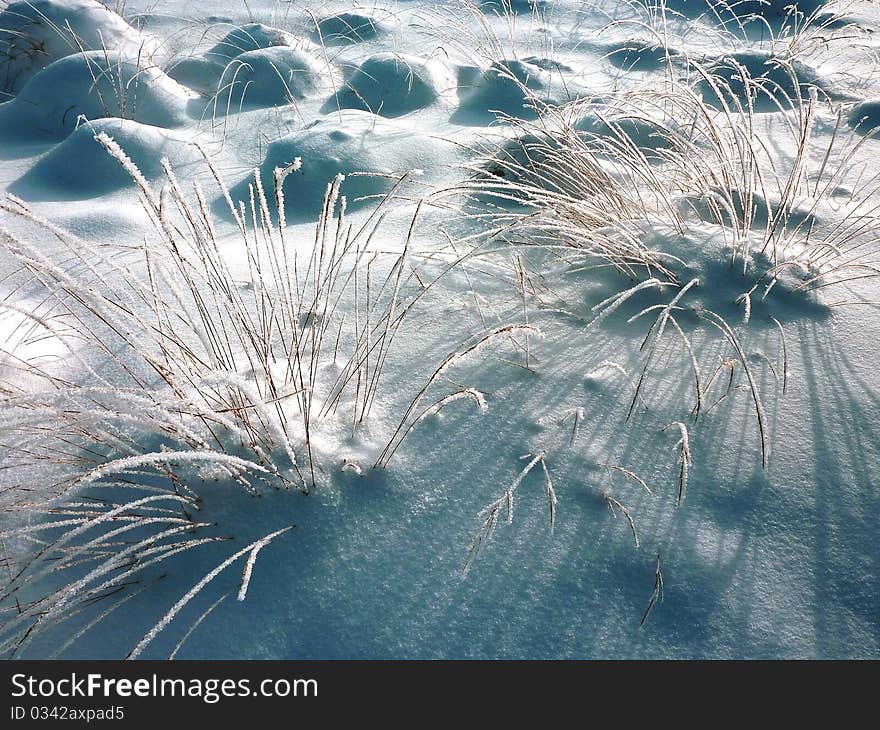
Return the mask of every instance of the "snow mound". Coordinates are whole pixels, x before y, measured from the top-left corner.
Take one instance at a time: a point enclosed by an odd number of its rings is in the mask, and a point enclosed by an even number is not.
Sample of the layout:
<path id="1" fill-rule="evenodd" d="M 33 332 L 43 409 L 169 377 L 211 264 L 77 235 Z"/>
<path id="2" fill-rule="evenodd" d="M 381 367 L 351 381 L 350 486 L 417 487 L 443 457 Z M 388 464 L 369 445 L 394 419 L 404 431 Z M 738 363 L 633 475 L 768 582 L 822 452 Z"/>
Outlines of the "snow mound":
<path id="1" fill-rule="evenodd" d="M 258 23 L 253 23 L 234 28 L 229 32 L 204 55 L 210 58 L 217 58 L 227 61 L 249 52 L 275 47 L 289 47 L 306 49 L 312 45 L 308 41 L 283 30 Z"/>
<path id="2" fill-rule="evenodd" d="M 283 185 L 286 212 L 289 218 L 312 218 L 321 209 L 327 185 L 339 174 L 347 175 L 340 192 L 347 197 L 349 210 L 358 207 L 358 198 L 385 194 L 403 174 L 424 167 L 434 167 L 450 163 L 455 153 L 454 145 L 418 133 L 407 125 L 357 110 L 343 110 L 316 122 L 311 126 L 277 140 L 269 146 L 265 159 L 259 169 L 264 188 L 268 191 L 274 190 L 274 169 L 288 167 L 297 158 L 301 159 L 301 167 L 287 175 Z M 233 198 L 247 201 L 249 197 L 248 187 L 253 181 L 250 176 L 233 189 Z"/>
<path id="3" fill-rule="evenodd" d="M 650 162 L 660 162 L 662 158 L 658 151 L 670 147 L 663 125 L 647 117 L 589 113 L 584 113 L 570 121 L 571 129 L 579 135 L 582 143 L 575 152 L 561 149 L 557 138 L 553 135 L 532 131 L 506 140 L 491 152 L 479 168 L 487 175 L 536 190 L 545 190 L 574 195 L 578 195 L 578 181 L 570 177 L 561 163 L 560 155 L 600 155 L 612 148 L 637 149 Z M 489 200 L 495 205 L 519 204 L 530 198 L 531 193 L 500 184 L 503 197 L 477 195 L 477 200 Z"/>
<path id="4" fill-rule="evenodd" d="M 766 51 L 743 51 L 723 56 L 706 69 L 711 75 L 713 83 L 719 84 L 720 95 L 705 78 L 698 82 L 697 86 L 707 104 L 718 107 L 722 106 L 722 101 L 728 104 L 738 103 L 745 107 L 751 102 L 755 112 L 772 112 L 787 109 L 797 104 L 798 97 L 808 97 L 811 88 L 817 89 L 821 96 L 832 97 L 816 71 L 800 61 L 783 61 Z M 751 81 L 744 84 L 743 75 Z"/>
<path id="5" fill-rule="evenodd" d="M 849 120 L 850 126 L 857 131 L 863 134 L 873 132 L 880 127 L 880 99 L 869 99 L 855 106 L 850 115 Z"/>
<path id="6" fill-rule="evenodd" d="M 672 49 L 666 48 L 660 44 L 634 40 L 609 46 L 604 56 L 611 64 L 620 69 L 626 71 L 647 72 L 660 70 L 664 69 L 671 60 L 677 57 L 678 53 Z"/>
<path id="7" fill-rule="evenodd" d="M 374 40 L 390 32 L 390 24 L 391 16 L 381 19 L 376 16 L 353 12 L 343 12 L 325 17 L 317 21 L 317 28 L 314 34 L 316 40 L 327 45 L 346 45 Z"/>
<path id="8" fill-rule="evenodd" d="M 547 0 L 481 0 L 479 4 L 481 8 L 484 12 L 501 15 L 510 14 L 539 13 L 544 12 L 547 8 L 548 4 Z"/>
<path id="9" fill-rule="evenodd" d="M 747 223 L 749 227 L 765 227 L 777 214 L 781 206 L 778 202 L 769 201 L 761 194 L 754 192 L 748 196 L 735 189 L 725 195 L 719 190 L 713 190 L 701 198 L 687 198 L 686 204 L 701 220 L 711 223 L 718 223 L 720 218 L 727 226 L 731 224 L 730 215 L 732 211 L 738 220 Z M 801 227 L 815 223 L 815 215 L 808 202 L 786 208 L 783 225 L 790 227 Z M 715 205 L 710 204 L 710 199 L 714 199 Z"/>
<path id="10" fill-rule="evenodd" d="M 155 42 L 127 24 L 123 19 L 96 0 L 21 0 L 10 4 L 0 14 L 0 99 L 18 93 L 30 78 L 54 61 L 83 50 L 114 50 L 134 58 L 149 55 L 155 48 Z"/>
<path id="11" fill-rule="evenodd" d="M 365 110 L 389 117 L 395 117 L 430 105 L 447 92 L 455 88 L 456 82 L 450 69 L 439 59 L 427 59 L 388 52 L 370 56 L 359 66 L 347 83 L 328 104 L 328 108 L 335 107 Z"/>
<path id="12" fill-rule="evenodd" d="M 75 203 L 58 205 L 60 209 L 55 222 L 62 228 L 81 238 L 88 235 L 88 240 L 98 243 L 111 244 L 118 243 L 120 230 L 143 231 L 142 235 L 149 235 L 152 224 L 144 207 L 138 203 L 125 203 L 116 197 L 111 205 L 93 206 L 79 205 Z"/>
<path id="13" fill-rule="evenodd" d="M 125 119 L 109 118 L 83 124 L 64 140 L 53 148 L 11 186 L 11 190 L 26 200 L 84 200 L 107 194 L 134 185 L 129 175 L 96 139 L 97 134 L 104 133 L 113 138 L 141 171 L 147 179 L 157 179 L 163 174 L 161 160 L 167 158 L 176 172 L 199 159 L 199 155 L 192 145 L 174 136 L 167 130 Z"/>
<path id="14" fill-rule="evenodd" d="M 202 55 L 183 58 L 173 65 L 168 71 L 169 75 L 182 84 L 203 94 L 212 95 L 217 91 L 218 83 L 231 62 L 246 54 L 250 54 L 262 50 L 279 49 L 297 50 L 306 53 L 311 53 L 319 50 L 307 39 L 301 38 L 286 31 L 259 23 L 252 23 L 234 28 L 212 47 Z"/>
<path id="15" fill-rule="evenodd" d="M 225 69 L 218 83 L 215 103 L 217 109 L 237 110 L 241 108 L 261 108 L 284 105 L 313 96 L 334 87 L 333 69 L 325 63 L 306 52 L 283 46 L 267 48 L 246 52 L 233 59 Z"/>
<path id="16" fill-rule="evenodd" d="M 577 92 L 576 87 L 569 82 L 563 84 L 560 73 L 549 72 L 541 59 L 509 60 L 495 62 L 477 77 L 470 89 L 464 90 L 460 110 L 456 117 L 457 121 L 481 122 L 494 117 L 499 113 L 526 119 L 536 117 L 541 107 L 546 104 L 554 105 L 569 101 Z"/>
<path id="17" fill-rule="evenodd" d="M 627 112 L 623 113 L 607 110 L 603 112 L 587 111 L 580 114 L 572 121 L 572 128 L 582 133 L 582 137 L 588 145 L 592 142 L 611 143 L 617 147 L 636 148 L 649 159 L 658 157 L 657 150 L 668 149 L 672 144 L 669 138 L 669 131 L 675 132 L 678 128 L 671 119 L 660 121 L 656 120 L 647 115 L 639 115 Z"/>
<path id="18" fill-rule="evenodd" d="M 14 99 L 0 106 L 0 132 L 19 139 L 41 139 L 60 140 L 76 129 L 80 114 L 90 120 L 112 117 L 125 118 L 160 127 L 173 127 L 184 123 L 189 95 L 185 89 L 155 66 L 141 67 L 117 54 L 100 51 L 89 51 L 68 56 L 53 63 L 31 79 Z"/>
<path id="19" fill-rule="evenodd" d="M 488 175 L 510 182 L 544 189 L 549 188 L 558 189 L 564 180 L 554 177 L 552 165 L 549 159 L 558 151 L 559 146 L 549 134 L 525 133 L 504 141 L 495 149 L 481 165 L 481 170 Z M 528 195 L 518 195 L 516 191 L 502 187 L 503 193 L 513 199 L 509 202 L 522 202 Z M 495 202 L 494 197 L 477 195 L 477 199 Z M 496 204 L 504 205 L 508 198 L 500 198 Z"/>
<path id="20" fill-rule="evenodd" d="M 562 62 L 556 59 L 537 56 L 527 56 L 520 59 L 524 62 L 535 66 L 549 72 L 562 73 L 569 73 L 573 72 L 573 68 Z"/>

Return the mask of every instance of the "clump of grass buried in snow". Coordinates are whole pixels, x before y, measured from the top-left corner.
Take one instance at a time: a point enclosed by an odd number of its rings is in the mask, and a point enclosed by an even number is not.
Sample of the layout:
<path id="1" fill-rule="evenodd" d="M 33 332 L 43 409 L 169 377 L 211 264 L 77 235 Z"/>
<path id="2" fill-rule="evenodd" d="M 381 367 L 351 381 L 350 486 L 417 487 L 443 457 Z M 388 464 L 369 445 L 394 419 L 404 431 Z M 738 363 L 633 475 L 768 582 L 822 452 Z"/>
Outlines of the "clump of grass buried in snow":
<path id="1" fill-rule="evenodd" d="M 66 257 L 82 267 L 74 273 L 39 251 L 36 246 L 4 231 L 3 244 L 44 297 L 29 327 L 46 329 L 40 322 L 63 323 L 63 338 L 107 358 L 99 373 L 84 361 L 85 382 L 72 382 L 19 362 L 20 368 L 50 387 L 50 393 L 8 387 L 15 396 L 5 403 L 17 414 L 15 434 L 42 427 L 50 416 L 74 431 L 107 433 L 104 458 L 97 458 L 97 475 L 136 465 L 125 460 L 151 460 L 136 440 L 112 433 L 113 423 L 162 434 L 172 451 L 218 454 L 214 463 L 250 488 L 243 473 L 250 470 L 257 480 L 309 490 L 318 478 L 312 435 L 322 420 L 336 416 L 343 406 L 355 428 L 366 421 L 379 395 L 383 368 L 403 319 L 432 284 L 421 281 L 409 255 L 419 216 L 417 209 L 404 247 L 382 280 L 377 282 L 380 255 L 369 247 L 384 219 L 385 201 L 363 223 L 348 224 L 344 198 L 339 198 L 340 175 L 329 185 L 310 250 L 304 254 L 287 240 L 282 187 L 284 176 L 296 167 L 276 171 L 276 191 L 267 194 L 256 174 L 247 200 L 234 203 L 214 170 L 238 232 L 238 255 L 246 261 L 235 270 L 221 247 L 200 186 L 188 196 L 168 164 L 163 188 L 155 190 L 111 138 L 98 134 L 98 139 L 134 178 L 157 235 L 139 250 L 141 260 L 122 266 L 84 242 L 39 219 L 14 197 L 1 205 L 6 212 L 35 225 L 56 239 Z M 354 317 L 343 318 L 339 305 L 353 297 Z M 143 276 L 131 273 L 139 263 Z M 91 469 L 91 455 L 82 463 Z"/>
<path id="2" fill-rule="evenodd" d="M 481 235 L 516 252 L 539 248 L 545 255 L 532 260 L 557 261 L 572 271 L 613 272 L 621 282 L 620 290 L 593 307 L 592 320 L 583 331 L 584 339 L 624 304 L 656 291 L 674 290 L 665 304 L 651 304 L 629 319 L 630 324 L 654 314 L 640 347 L 644 355 L 628 413 L 632 416 L 668 333 L 680 343 L 682 374 L 694 384 L 690 416 L 695 422 L 707 407 L 703 349 L 712 341 L 704 327 L 698 332 L 693 323 L 703 321 L 730 348 L 751 399 L 763 466 L 768 464 L 770 436 L 762 402 L 761 378 L 748 354 L 747 340 L 755 302 L 772 307 L 770 296 L 783 280 L 787 295 L 802 296 L 879 274 L 877 201 L 880 179 L 876 173 L 862 172 L 859 154 L 866 139 L 849 134 L 841 110 L 832 110 L 833 132 L 826 143 L 812 132 L 827 106 L 815 89 L 798 81 L 794 67 L 782 58 L 778 67 L 793 77 L 790 85 L 753 77 L 741 66 L 737 78 L 749 93 L 735 93 L 730 80 L 697 63 L 690 63 L 697 82 L 713 89 L 718 103 L 710 107 L 696 90 L 698 84 L 670 82 L 658 88 L 623 92 L 600 101 L 590 100 L 555 109 L 547 107 L 537 121 L 506 120 L 524 142 L 515 155 L 506 151 L 471 168 L 470 178 L 451 192 L 462 196 L 474 222 L 484 224 Z M 717 301 L 713 286 L 682 259 L 681 241 L 707 241 L 727 253 L 732 276 L 743 276 L 749 284 L 735 302 Z M 779 110 L 771 140 L 750 99 L 762 92 Z M 576 123 L 586 112 L 605 120 L 605 132 L 583 132 Z M 636 122 L 650 123 L 651 156 L 644 153 Z M 743 308 L 743 322 L 736 325 L 719 312 L 733 303 Z M 780 354 L 787 363 L 783 326 L 773 317 L 761 317 L 781 329 Z M 660 244 L 645 245 L 657 230 L 671 232 Z M 829 307 L 863 303 L 845 298 Z M 631 126 L 616 125 L 615 119 L 634 121 Z M 783 390 L 787 384 L 788 370 L 784 365 Z M 763 357 L 775 377 L 776 368 Z"/>
<path id="3" fill-rule="evenodd" d="M 139 247 L 91 245 L 39 217 L 14 196 L 0 204 L 16 228 L 0 231 L 2 248 L 19 266 L 5 281 L 0 316 L 14 318 L 17 343 L 51 342 L 60 356 L 31 356 L 24 350 L 4 353 L 2 391 L 4 467 L 42 476 L 35 495 L 24 484 L 10 491 L 21 525 L 2 535 L 21 549 L 7 564 L 9 579 L 0 594 L 0 651 L 18 656 L 33 637 L 121 591 L 138 589 L 141 571 L 198 546 L 224 538 L 192 536 L 213 526 L 194 520 L 202 479 L 227 479 L 254 495 L 266 487 L 311 490 L 331 464 L 344 461 L 334 444 L 315 450 L 315 431 L 342 418 L 358 431 L 383 399 L 382 376 L 405 318 L 436 281 L 410 256 L 420 217 L 418 206 L 401 254 L 383 255 L 372 247 L 394 192 L 357 224 L 347 221 L 339 177 L 329 183 L 310 247 L 293 246 L 284 219 L 283 181 L 297 163 L 275 173 L 275 190 L 266 191 L 256 173 L 246 201 L 233 201 L 220 176 L 204 155 L 228 206 L 235 231 L 231 244 L 219 237 L 200 184 L 187 191 L 167 162 L 162 187 L 153 187 L 113 139 L 99 134 L 96 138 L 133 178 L 155 233 Z M 282 529 L 231 555 L 188 591 L 131 653 L 137 656 L 213 578 L 247 553 L 238 600 L 244 599 L 257 552 Z M 432 407 L 435 411 L 459 397 L 472 398 L 482 410 L 486 404 L 479 391 L 464 389 Z M 104 491 L 114 498 L 92 504 L 94 494 Z M 137 539 L 121 543 L 115 538 L 133 531 Z"/>

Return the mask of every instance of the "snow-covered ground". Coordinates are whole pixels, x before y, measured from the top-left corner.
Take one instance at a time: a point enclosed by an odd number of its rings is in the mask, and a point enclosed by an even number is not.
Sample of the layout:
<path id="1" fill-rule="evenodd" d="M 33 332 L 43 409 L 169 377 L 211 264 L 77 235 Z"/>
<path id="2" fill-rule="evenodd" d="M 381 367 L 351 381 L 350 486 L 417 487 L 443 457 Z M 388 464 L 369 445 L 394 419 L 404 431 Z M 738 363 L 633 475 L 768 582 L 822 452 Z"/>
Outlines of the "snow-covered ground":
<path id="1" fill-rule="evenodd" d="M 880 555 L 876 540 L 880 503 L 880 295 L 880 137 L 880 6 L 873 1 L 551 0 L 324 2 L 133 0 L 0 0 L 0 342 L 2 561 L 0 650 L 4 656 L 236 658 L 573 658 L 876 657 L 880 654 Z"/>

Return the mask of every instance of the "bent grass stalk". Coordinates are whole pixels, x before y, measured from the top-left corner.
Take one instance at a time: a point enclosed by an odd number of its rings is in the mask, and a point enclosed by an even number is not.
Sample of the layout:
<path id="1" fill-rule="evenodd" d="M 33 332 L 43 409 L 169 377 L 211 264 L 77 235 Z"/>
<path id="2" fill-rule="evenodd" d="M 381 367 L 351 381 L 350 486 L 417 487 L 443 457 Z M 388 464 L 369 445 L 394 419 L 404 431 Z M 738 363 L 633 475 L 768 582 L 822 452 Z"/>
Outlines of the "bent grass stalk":
<path id="1" fill-rule="evenodd" d="M 529 460 L 516 478 L 498 498 L 482 509 L 479 515 L 483 520 L 474 537 L 462 570 L 464 577 L 468 574 L 475 559 L 480 551 L 490 539 L 495 529 L 502 510 L 506 511 L 507 524 L 511 524 L 513 520 L 515 493 L 528 474 L 540 463 L 543 471 L 550 518 L 550 529 L 552 530 L 555 524 L 557 504 L 557 497 L 546 465 L 544 452 L 536 454 L 527 454 L 520 458 Z"/>
<path id="2" fill-rule="evenodd" d="M 242 580 L 242 590 L 246 590 L 246 580 L 250 575 L 248 568 L 252 568 L 253 564 L 251 558 L 264 547 L 277 537 L 289 531 L 294 526 L 289 526 L 273 532 L 248 545 L 227 558 L 208 573 L 200 580 L 185 594 L 172 607 L 135 646 L 125 659 L 135 660 L 168 625 L 183 608 L 194 598 L 215 578 L 222 572 L 245 554 L 249 554 Z"/>

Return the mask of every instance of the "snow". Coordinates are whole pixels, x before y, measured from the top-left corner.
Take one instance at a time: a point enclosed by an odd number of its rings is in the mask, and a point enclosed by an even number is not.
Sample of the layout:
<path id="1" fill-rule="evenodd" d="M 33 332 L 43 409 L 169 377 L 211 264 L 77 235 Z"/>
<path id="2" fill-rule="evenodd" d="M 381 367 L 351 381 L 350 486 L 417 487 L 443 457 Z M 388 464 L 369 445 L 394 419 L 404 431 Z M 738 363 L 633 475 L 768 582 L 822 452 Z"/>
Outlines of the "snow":
<path id="1" fill-rule="evenodd" d="M 0 652 L 3 656 L 189 658 L 820 658 L 880 656 L 880 553 L 877 549 L 880 399 L 879 218 L 880 12 L 873 1 L 739 2 L 734 10 L 702 0 L 632 3 L 619 0 L 327 2 L 220 1 L 209 12 L 178 0 L 128 0 L 123 16 L 96 0 L 33 0 L 0 7 L 0 195 L 0 363 L 2 544 L 12 579 L 0 592 Z M 665 592 L 641 624 L 652 595 L 659 556 Z"/>

